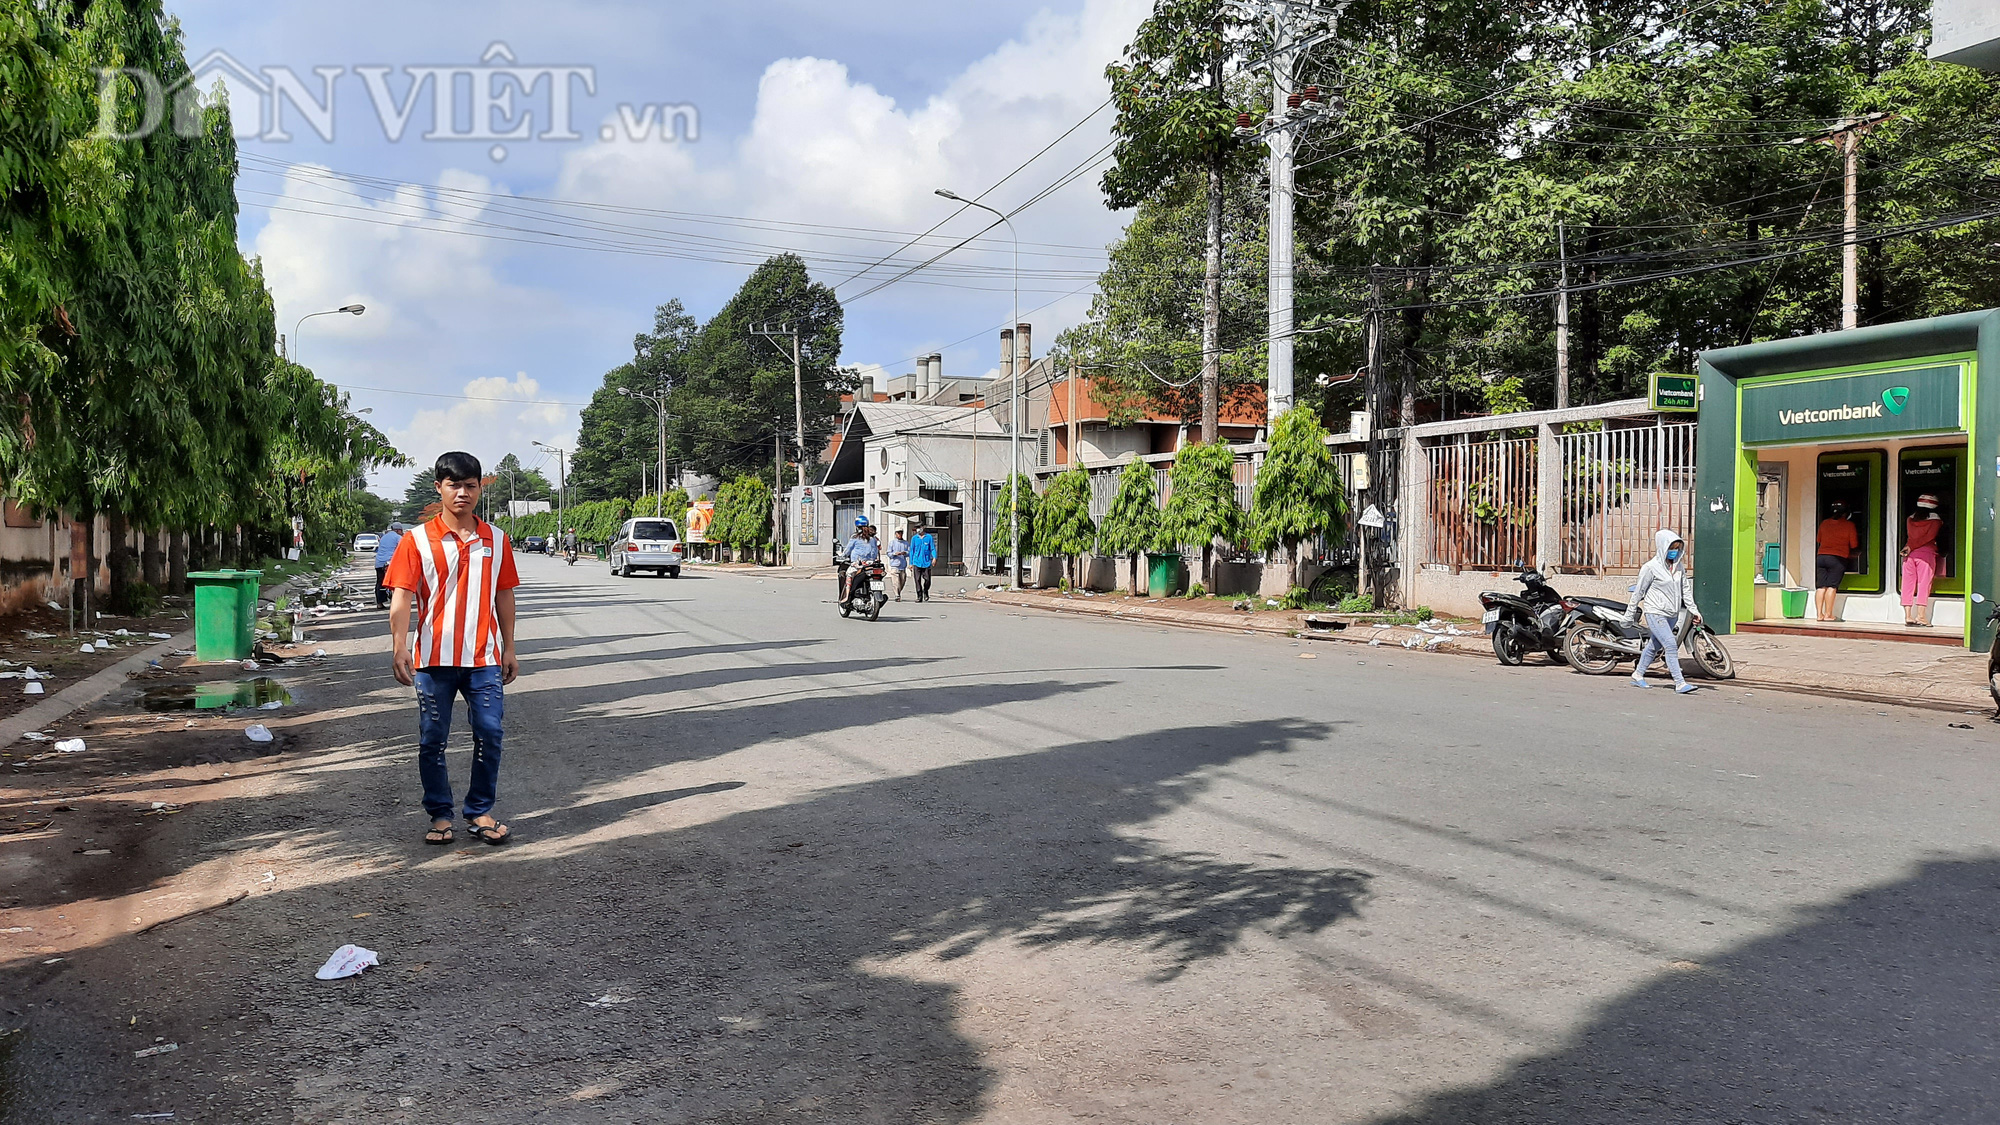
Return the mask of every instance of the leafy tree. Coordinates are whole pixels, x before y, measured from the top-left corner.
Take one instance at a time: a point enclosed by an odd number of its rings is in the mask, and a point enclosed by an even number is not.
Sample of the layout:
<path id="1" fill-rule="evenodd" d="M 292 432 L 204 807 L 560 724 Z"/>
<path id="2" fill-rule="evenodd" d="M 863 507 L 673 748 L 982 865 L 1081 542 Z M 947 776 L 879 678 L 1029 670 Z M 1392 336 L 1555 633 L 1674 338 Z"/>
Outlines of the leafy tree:
<path id="1" fill-rule="evenodd" d="M 1146 462 L 1135 459 L 1121 473 L 1118 487 L 1099 531 L 1099 549 L 1127 555 L 1130 568 L 1130 592 L 1137 594 L 1138 556 L 1155 545 L 1159 537 L 1160 511 L 1156 495 L 1154 470 Z"/>
<path id="2" fill-rule="evenodd" d="M 1202 553 L 1202 585 L 1214 589 L 1211 567 L 1215 540 L 1234 541 L 1240 537 L 1245 517 L 1237 501 L 1233 476 L 1234 454 L 1225 443 L 1195 443 L 1184 446 L 1175 457 L 1170 477 L 1171 493 L 1160 514 L 1160 540 L 1163 546 L 1180 547 L 1199 545 Z"/>
<path id="3" fill-rule="evenodd" d="M 794 427 L 794 371 L 788 342 L 753 335 L 752 326 L 777 323 L 800 332 L 807 450 L 823 450 L 839 417 L 839 395 L 855 387 L 855 372 L 838 368 L 844 313 L 831 288 L 812 280 L 801 257 L 785 253 L 764 262 L 715 316 L 701 327 L 680 359 L 686 380 L 670 392 L 669 461 L 726 480 L 771 464 L 774 428 L 789 439 Z"/>
<path id="4" fill-rule="evenodd" d="M 656 308 L 653 330 L 634 337 L 634 359 L 610 371 L 581 414 L 577 446 L 571 462 L 571 486 L 584 500 L 637 495 L 649 468 L 656 477 L 659 451 L 659 419 L 656 404 L 629 392 L 666 393 L 686 382 L 685 358 L 699 331 L 699 325 L 676 298 Z M 670 411 L 669 427 L 676 426 Z"/>
<path id="5" fill-rule="evenodd" d="M 396 520 L 396 504 L 365 489 L 346 493 L 357 523 L 356 534 L 362 531 L 384 531 Z"/>
<path id="6" fill-rule="evenodd" d="M 1040 501 L 1035 528 L 1037 548 L 1042 554 L 1064 557 L 1072 587 L 1079 585 L 1078 556 L 1093 549 L 1097 540 L 1097 527 L 1090 515 L 1091 491 L 1089 474 L 1080 468 L 1071 468 L 1051 481 Z"/>
<path id="7" fill-rule="evenodd" d="M 1106 67 L 1116 108 L 1114 163 L 1101 179 L 1106 200 L 1115 208 L 1133 207 L 1182 177 L 1188 169 L 1200 168 L 1205 178 L 1205 224 L 1202 311 L 1201 422 L 1204 441 L 1216 440 L 1220 396 L 1224 194 L 1231 157 L 1243 147 L 1233 133 L 1239 111 L 1229 88 L 1230 68 L 1250 41 L 1244 34 L 1247 16 L 1227 0 L 1156 0 L 1152 13 L 1138 29 L 1123 61 Z"/>
<path id="8" fill-rule="evenodd" d="M 709 533 L 711 539 L 741 551 L 770 542 L 773 495 L 771 488 L 760 477 L 745 475 L 725 483 L 717 493 L 715 517 Z"/>
<path id="9" fill-rule="evenodd" d="M 1013 513 L 1018 513 L 1019 540 L 1024 552 L 1033 550 L 1036 542 L 1035 527 L 1039 498 L 1028 478 L 1016 473 L 1003 486 L 997 495 L 995 524 L 988 547 L 989 553 L 1012 562 L 1014 523 Z"/>
<path id="10" fill-rule="evenodd" d="M 429 510 L 439 503 L 434 469 L 426 467 L 415 474 L 397 510 L 398 518 L 406 524 L 416 524 L 435 516 L 436 512 Z"/>
<path id="11" fill-rule="evenodd" d="M 1291 585 L 1300 584 L 1298 545 L 1313 536 L 1325 535 L 1333 541 L 1345 530 L 1346 493 L 1325 440 L 1328 435 L 1311 408 L 1295 407 L 1280 416 L 1271 433 L 1268 452 L 1257 474 L 1249 520 L 1252 545 L 1265 552 L 1281 546 L 1287 551 Z"/>
<path id="12" fill-rule="evenodd" d="M 508 500 L 542 501 L 553 503 L 555 496 L 554 485 L 540 469 L 525 468 L 517 455 L 509 452 L 489 472 L 488 483 L 490 507 L 495 511 L 503 510 Z"/>

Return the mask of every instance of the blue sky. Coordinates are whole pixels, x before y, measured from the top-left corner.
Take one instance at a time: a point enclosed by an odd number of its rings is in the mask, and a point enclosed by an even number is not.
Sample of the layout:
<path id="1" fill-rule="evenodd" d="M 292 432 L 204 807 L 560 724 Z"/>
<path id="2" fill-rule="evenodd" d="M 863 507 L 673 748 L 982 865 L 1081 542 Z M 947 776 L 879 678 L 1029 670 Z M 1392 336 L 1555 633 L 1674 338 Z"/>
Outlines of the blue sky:
<path id="1" fill-rule="evenodd" d="M 192 61 L 222 50 L 202 76 L 204 87 L 231 68 L 289 68 L 321 100 L 320 68 L 337 68 L 325 117 L 284 104 L 285 140 L 274 139 L 269 99 L 234 79 L 230 87 L 244 150 L 242 242 L 263 263 L 296 357 L 342 387 L 417 460 L 460 446 L 492 461 L 537 439 L 563 445 L 574 435 L 576 411 L 665 299 L 679 297 L 698 317 L 713 313 L 766 253 L 796 248 L 830 284 L 955 212 L 933 189 L 978 194 L 1079 121 L 1083 125 L 987 199 L 1006 210 L 1092 159 L 1109 138 L 1102 73 L 1149 6 L 1141 0 L 960 4 L 890 0 L 857 3 L 663 4 L 627 0 L 243 5 L 235 0 L 183 0 L 175 5 Z M 848 307 L 844 362 L 903 374 L 915 355 L 943 349 L 947 374 L 991 372 L 1012 303 L 1012 249 L 998 231 L 926 278 L 861 297 L 866 279 L 838 288 Z M 1125 218 L 1102 207 L 1093 170 L 1021 215 L 1023 305 L 1043 345 L 1087 310 L 1090 280 Z M 498 133 L 527 118 L 527 139 L 496 141 L 430 138 L 438 78 L 409 95 L 423 68 L 476 68 L 483 61 L 526 70 L 535 84 L 489 118 Z M 558 122 L 541 67 L 587 68 L 596 92 L 570 78 L 571 111 Z M 678 106 L 679 139 L 632 135 L 652 106 Z M 452 79 L 459 118 L 442 131 L 471 132 L 471 76 Z M 975 211 L 951 220 L 938 237 L 972 235 L 988 221 Z M 365 302 L 366 316 L 316 318 L 295 332 L 302 314 Z M 402 137 L 392 142 L 377 103 L 410 113 Z M 399 494 L 408 473 L 384 472 L 377 489 Z M 362 68 L 389 68 L 372 95 Z"/>

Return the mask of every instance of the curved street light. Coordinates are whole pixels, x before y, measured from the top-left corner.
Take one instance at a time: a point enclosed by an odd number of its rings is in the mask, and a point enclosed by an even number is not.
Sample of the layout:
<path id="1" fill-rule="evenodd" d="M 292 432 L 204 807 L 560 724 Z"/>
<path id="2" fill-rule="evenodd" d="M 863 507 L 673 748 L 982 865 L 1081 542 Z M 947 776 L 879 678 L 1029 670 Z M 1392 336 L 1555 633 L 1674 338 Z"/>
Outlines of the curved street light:
<path id="1" fill-rule="evenodd" d="M 663 390 L 656 393 L 633 390 L 622 386 L 617 389 L 619 396 L 641 399 L 655 404 L 657 411 L 657 438 L 659 483 L 658 490 L 661 496 L 665 496 L 666 456 L 665 448 L 667 417 L 666 408 L 667 392 Z"/>
<path id="2" fill-rule="evenodd" d="M 1011 361 L 1013 388 L 1013 419 L 1011 440 L 1012 478 L 1009 483 L 1010 495 L 1011 586 L 1020 588 L 1023 574 L 1019 519 L 1019 498 L 1010 491 L 1018 488 L 1021 472 L 1022 393 L 1025 378 L 1018 350 L 1019 328 L 1019 240 L 1009 216 L 994 207 L 963 197 L 952 191 L 940 188 L 934 191 L 937 196 L 994 214 L 1007 229 L 1013 244 L 1013 319 L 1009 325 L 1015 341 L 1014 357 Z"/>
<path id="3" fill-rule="evenodd" d="M 293 362 L 298 362 L 297 355 L 301 341 L 303 324 L 306 320 L 321 316 L 346 314 L 360 316 L 366 311 L 366 306 L 358 303 L 334 309 L 308 314 L 300 318 L 296 325 L 292 340 Z"/>

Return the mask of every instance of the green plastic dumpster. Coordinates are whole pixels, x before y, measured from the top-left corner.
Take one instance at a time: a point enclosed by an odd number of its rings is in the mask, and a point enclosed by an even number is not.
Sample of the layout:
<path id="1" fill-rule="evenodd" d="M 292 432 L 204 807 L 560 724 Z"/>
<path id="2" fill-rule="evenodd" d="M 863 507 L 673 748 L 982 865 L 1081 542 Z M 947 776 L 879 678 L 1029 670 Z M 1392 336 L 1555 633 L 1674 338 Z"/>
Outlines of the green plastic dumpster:
<path id="1" fill-rule="evenodd" d="M 254 645 L 256 612 L 261 588 L 261 571 L 220 570 L 188 574 L 195 590 L 196 655 L 199 661 L 245 660 L 251 657 Z"/>
<path id="2" fill-rule="evenodd" d="M 1170 552 L 1148 552 L 1148 597 L 1174 596 L 1184 592 L 1185 584 L 1182 555 Z"/>

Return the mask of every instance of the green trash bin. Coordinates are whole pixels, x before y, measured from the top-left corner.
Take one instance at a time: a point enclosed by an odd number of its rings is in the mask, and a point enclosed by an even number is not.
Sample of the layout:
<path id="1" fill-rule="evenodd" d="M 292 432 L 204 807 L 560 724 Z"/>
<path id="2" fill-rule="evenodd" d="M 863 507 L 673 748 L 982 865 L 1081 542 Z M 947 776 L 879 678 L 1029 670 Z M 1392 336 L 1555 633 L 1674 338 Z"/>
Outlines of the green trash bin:
<path id="1" fill-rule="evenodd" d="M 1182 558 L 1180 554 L 1169 552 L 1148 552 L 1148 597 L 1163 597 L 1174 596 L 1184 592 L 1185 587 Z"/>
<path id="2" fill-rule="evenodd" d="M 1786 588 L 1781 591 L 1782 614 L 1786 619 L 1803 619 L 1806 613 L 1809 591 L 1803 588 Z"/>
<path id="3" fill-rule="evenodd" d="M 261 588 L 261 571 L 223 571 L 191 572 L 188 576 L 195 589 L 196 656 L 199 661 L 245 660 L 251 657 L 254 648 L 256 612 Z"/>

